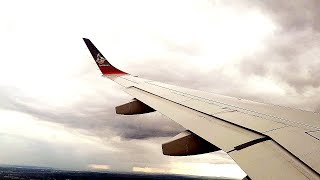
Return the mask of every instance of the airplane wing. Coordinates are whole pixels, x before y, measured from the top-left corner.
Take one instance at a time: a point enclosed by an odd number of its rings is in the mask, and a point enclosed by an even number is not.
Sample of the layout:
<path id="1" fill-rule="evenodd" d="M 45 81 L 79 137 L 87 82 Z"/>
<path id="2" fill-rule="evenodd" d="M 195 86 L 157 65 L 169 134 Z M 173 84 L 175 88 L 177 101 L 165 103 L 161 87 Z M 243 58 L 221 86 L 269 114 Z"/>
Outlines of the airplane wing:
<path id="1" fill-rule="evenodd" d="M 117 114 L 133 115 L 146 113 L 157 111 L 184 127 L 187 131 L 181 133 L 168 142 L 162 145 L 164 155 L 179 156 L 192 155 L 222 150 L 228 154 L 248 175 L 245 179 L 320 179 L 320 118 L 319 114 L 280 106 L 266 104 L 225 96 L 175 86 L 141 78 L 135 77 L 112 66 L 93 44 L 90 40 L 84 38 L 84 41 L 104 76 L 114 81 L 124 87 L 124 91 L 134 97 L 134 100 L 123 105 L 116 107 Z"/>

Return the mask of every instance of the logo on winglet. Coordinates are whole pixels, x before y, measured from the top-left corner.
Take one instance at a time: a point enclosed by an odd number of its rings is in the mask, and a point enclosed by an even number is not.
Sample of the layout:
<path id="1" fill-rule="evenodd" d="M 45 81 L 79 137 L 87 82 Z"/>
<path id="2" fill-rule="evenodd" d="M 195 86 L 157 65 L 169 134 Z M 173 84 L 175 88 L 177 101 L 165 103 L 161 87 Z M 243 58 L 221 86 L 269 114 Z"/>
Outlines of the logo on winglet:
<path id="1" fill-rule="evenodd" d="M 107 60 L 99 53 L 98 52 L 96 59 L 97 64 L 100 66 L 109 66 L 109 64 L 107 64 Z"/>

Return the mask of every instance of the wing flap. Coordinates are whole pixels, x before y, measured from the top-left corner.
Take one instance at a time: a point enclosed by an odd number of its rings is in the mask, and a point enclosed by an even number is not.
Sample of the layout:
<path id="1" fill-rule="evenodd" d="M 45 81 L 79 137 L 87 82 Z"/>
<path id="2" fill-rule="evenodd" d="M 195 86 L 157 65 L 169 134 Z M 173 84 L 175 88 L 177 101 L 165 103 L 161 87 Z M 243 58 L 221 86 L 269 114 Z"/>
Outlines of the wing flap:
<path id="1" fill-rule="evenodd" d="M 280 144 L 297 157 L 297 158 L 306 163 L 313 169 L 319 172 L 320 172 L 320 165 L 319 161 L 320 157 L 320 145 L 319 140 L 316 139 L 310 136 L 304 131 L 298 128 L 294 127 L 288 127 L 280 129 L 273 131 L 267 132 L 266 135 L 270 136 L 272 139 Z M 303 142 L 303 145 L 300 143 Z"/>
<path id="2" fill-rule="evenodd" d="M 320 179 L 316 172 L 313 171 L 304 164 L 299 162 L 294 156 L 277 144 L 271 140 L 268 140 L 248 147 L 237 151 L 233 151 L 228 153 L 237 163 L 250 177 L 252 179 L 297 179 L 301 180 L 306 179 Z"/>

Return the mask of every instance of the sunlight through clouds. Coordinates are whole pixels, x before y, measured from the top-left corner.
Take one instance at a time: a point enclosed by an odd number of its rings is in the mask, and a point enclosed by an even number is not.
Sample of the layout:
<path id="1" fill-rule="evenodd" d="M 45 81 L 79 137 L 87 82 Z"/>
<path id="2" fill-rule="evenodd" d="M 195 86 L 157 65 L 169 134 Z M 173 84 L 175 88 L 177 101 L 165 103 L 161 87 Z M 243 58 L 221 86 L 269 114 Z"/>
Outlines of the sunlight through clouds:
<path id="1" fill-rule="evenodd" d="M 166 173 L 168 172 L 164 169 L 159 168 L 143 167 L 133 167 L 132 170 L 133 172 L 137 172 L 150 173 Z"/>
<path id="2" fill-rule="evenodd" d="M 101 171 L 108 170 L 110 169 L 110 166 L 109 165 L 101 164 L 89 164 L 88 167 L 89 169 Z"/>
<path id="3" fill-rule="evenodd" d="M 188 163 L 174 162 L 170 164 L 168 168 L 145 167 L 133 167 L 132 170 L 134 172 L 152 173 L 161 174 L 167 173 L 172 174 L 179 174 L 183 175 L 185 174 L 198 176 L 197 175 L 212 177 L 223 177 L 234 178 L 243 177 L 246 175 L 237 165 L 233 164 L 221 164 L 199 163 Z"/>
<path id="4" fill-rule="evenodd" d="M 234 178 L 243 177 L 246 175 L 237 165 L 233 164 L 220 164 L 200 163 L 184 163 L 176 162 L 178 163 L 174 163 L 170 164 L 171 170 L 170 168 L 169 173 L 178 174 L 184 174 L 197 175 L 206 176 L 225 177 Z"/>

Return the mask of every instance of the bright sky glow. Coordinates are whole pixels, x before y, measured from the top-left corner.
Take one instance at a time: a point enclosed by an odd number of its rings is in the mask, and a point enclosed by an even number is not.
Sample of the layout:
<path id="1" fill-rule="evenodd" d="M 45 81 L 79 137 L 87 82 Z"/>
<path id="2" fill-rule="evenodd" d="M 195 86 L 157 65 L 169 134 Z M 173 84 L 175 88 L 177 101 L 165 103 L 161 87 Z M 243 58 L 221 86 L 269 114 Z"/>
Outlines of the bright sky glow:
<path id="1" fill-rule="evenodd" d="M 106 170 L 110 169 L 110 166 L 109 165 L 99 164 L 89 164 L 88 167 L 89 168 L 93 170 Z"/>

